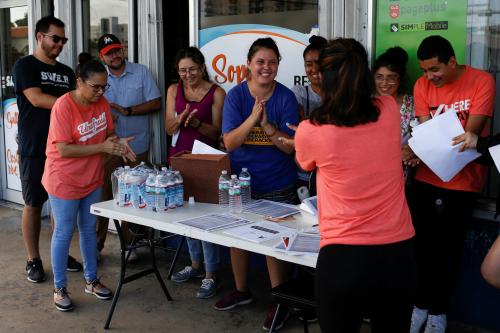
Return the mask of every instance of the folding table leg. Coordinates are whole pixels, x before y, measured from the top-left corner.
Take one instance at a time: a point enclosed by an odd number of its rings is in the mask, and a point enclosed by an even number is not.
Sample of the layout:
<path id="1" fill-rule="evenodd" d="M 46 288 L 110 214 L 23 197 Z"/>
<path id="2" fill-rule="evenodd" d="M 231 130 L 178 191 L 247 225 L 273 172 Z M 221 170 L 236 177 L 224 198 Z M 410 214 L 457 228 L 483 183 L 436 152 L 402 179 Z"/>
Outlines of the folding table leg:
<path id="1" fill-rule="evenodd" d="M 174 257 L 171 263 L 167 277 L 168 280 L 170 280 L 174 270 L 179 255 L 185 239 L 185 236 L 181 236 L 180 235 L 181 239 L 179 243 L 175 252 Z"/>
<path id="2" fill-rule="evenodd" d="M 155 246 L 153 236 L 153 232 L 154 232 L 152 228 L 150 228 L 148 235 L 149 235 L 148 240 L 150 250 L 151 260 L 151 265 L 154 272 L 160 285 L 162 288 L 164 293 L 169 301 L 172 301 L 172 298 L 168 291 L 164 282 L 160 274 L 156 264 L 155 250 Z"/>
<path id="3" fill-rule="evenodd" d="M 120 277 L 112 302 L 110 310 L 109 310 L 104 329 L 108 330 L 119 296 L 125 279 L 126 265 L 126 260 L 125 256 L 126 250 L 126 245 L 121 226 L 118 220 L 113 220 L 116 229 L 119 237 L 120 245 L 120 254 L 121 262 Z"/>
<path id="4" fill-rule="evenodd" d="M 281 305 L 282 304 L 278 303 L 276 311 L 270 328 L 269 333 L 273 333 L 274 332 L 274 328 L 276 323 L 276 321 L 278 317 L 281 306 Z"/>

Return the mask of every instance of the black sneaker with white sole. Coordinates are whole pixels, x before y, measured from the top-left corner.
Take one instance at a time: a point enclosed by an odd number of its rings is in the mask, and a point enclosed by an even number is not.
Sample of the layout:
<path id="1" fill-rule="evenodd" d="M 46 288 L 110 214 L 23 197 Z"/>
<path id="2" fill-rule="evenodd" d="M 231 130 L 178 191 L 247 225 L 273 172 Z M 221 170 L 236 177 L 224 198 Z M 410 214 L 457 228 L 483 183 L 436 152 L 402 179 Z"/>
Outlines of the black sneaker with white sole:
<path id="1" fill-rule="evenodd" d="M 75 259 L 75 258 L 70 255 L 68 255 L 67 268 L 66 270 L 72 272 L 79 272 L 83 270 L 83 268 L 82 264 Z"/>
<path id="2" fill-rule="evenodd" d="M 39 258 L 35 258 L 31 260 L 28 260 L 26 265 L 27 277 L 28 281 L 35 283 L 43 282 L 45 279 L 45 275 L 42 262 Z"/>

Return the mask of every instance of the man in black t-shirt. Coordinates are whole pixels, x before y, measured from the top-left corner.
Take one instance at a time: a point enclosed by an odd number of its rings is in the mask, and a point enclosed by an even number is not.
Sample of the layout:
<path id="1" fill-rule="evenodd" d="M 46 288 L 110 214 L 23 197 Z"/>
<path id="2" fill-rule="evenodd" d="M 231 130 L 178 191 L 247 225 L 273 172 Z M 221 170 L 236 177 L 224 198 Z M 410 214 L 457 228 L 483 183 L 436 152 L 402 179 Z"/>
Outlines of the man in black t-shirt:
<path id="1" fill-rule="evenodd" d="M 29 282 L 40 282 L 44 280 L 45 276 L 39 250 L 39 239 L 41 224 L 41 212 L 43 203 L 49 198 L 41 183 L 46 156 L 45 152 L 49 126 L 51 109 L 57 98 L 74 89 L 76 82 L 75 76 L 71 68 L 55 60 L 61 52 L 67 40 L 64 29 L 64 22 L 52 16 L 48 16 L 39 20 L 36 25 L 36 32 L 37 47 L 33 55 L 27 56 L 17 61 L 14 67 L 14 79 L 17 102 L 19 111 L 18 126 L 18 134 L 20 174 L 23 198 L 25 202 L 22 217 L 22 233 L 28 256 L 26 269 Z M 74 258 L 68 257 L 68 270 L 79 271 L 83 268 Z"/>

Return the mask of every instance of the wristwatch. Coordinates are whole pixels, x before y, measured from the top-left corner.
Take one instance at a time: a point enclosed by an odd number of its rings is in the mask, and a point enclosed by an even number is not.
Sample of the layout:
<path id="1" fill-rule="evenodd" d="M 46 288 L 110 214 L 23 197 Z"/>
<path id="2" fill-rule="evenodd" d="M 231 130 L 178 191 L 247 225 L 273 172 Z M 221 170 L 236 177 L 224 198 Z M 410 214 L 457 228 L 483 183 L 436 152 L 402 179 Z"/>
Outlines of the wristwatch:
<path id="1" fill-rule="evenodd" d="M 126 108 L 127 114 L 127 116 L 131 116 L 132 114 L 132 107 L 128 107 Z"/>

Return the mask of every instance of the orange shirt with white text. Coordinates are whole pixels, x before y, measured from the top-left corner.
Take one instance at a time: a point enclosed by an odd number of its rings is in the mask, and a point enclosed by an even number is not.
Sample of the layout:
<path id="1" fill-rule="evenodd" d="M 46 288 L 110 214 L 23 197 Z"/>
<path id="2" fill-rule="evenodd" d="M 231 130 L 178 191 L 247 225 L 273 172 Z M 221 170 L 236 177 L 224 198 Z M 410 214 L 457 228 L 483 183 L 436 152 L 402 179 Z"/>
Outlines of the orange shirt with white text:
<path id="1" fill-rule="evenodd" d="M 436 111 L 443 112 L 456 112 L 464 129 L 471 115 L 480 115 L 488 117 L 492 115 L 495 96 L 495 84 L 492 76 L 486 72 L 467 66 L 465 71 L 459 79 L 454 82 L 445 85 L 439 88 L 434 86 L 426 77 L 420 77 L 415 84 L 414 93 L 415 112 L 416 116 L 429 116 L 434 115 Z M 444 182 L 425 165 L 419 166 L 416 175 L 417 180 L 439 187 L 448 189 L 475 192 L 481 192 L 485 180 L 486 172 L 486 167 L 472 161 L 448 182 Z M 481 136 L 485 136 L 489 133 L 487 124 L 481 132 Z"/>
<path id="2" fill-rule="evenodd" d="M 103 96 L 99 101 L 86 106 L 77 103 L 69 92 L 57 99 L 52 109 L 46 152 L 46 160 L 42 183 L 48 193 L 59 198 L 70 200 L 83 198 L 103 184 L 104 167 L 103 166 L 103 153 L 82 157 L 61 157 L 55 144 L 63 142 L 76 145 L 91 145 L 104 142 L 107 136 L 107 132 L 114 129 L 109 103 Z"/>

